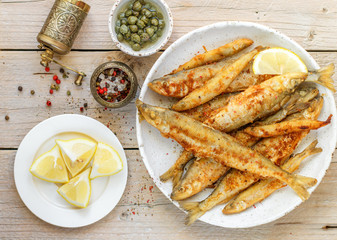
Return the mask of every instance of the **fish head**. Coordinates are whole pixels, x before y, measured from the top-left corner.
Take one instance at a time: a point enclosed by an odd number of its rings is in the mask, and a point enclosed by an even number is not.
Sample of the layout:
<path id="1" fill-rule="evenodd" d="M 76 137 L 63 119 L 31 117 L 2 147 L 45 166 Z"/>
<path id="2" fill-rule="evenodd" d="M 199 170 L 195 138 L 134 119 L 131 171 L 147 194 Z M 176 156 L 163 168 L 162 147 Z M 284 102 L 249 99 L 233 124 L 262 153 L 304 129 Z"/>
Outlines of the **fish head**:
<path id="1" fill-rule="evenodd" d="M 298 72 L 294 73 L 288 73 L 281 76 L 282 85 L 283 85 L 285 92 L 286 90 L 289 94 L 290 93 L 294 92 L 299 85 L 303 82 L 304 82 L 308 74 L 306 73 L 301 72 Z"/>
<path id="2" fill-rule="evenodd" d="M 189 184 L 184 184 L 179 186 L 178 186 L 172 191 L 171 196 L 172 200 L 174 200 L 178 201 L 183 200 L 189 197 L 191 197 L 193 190 L 192 186 Z"/>

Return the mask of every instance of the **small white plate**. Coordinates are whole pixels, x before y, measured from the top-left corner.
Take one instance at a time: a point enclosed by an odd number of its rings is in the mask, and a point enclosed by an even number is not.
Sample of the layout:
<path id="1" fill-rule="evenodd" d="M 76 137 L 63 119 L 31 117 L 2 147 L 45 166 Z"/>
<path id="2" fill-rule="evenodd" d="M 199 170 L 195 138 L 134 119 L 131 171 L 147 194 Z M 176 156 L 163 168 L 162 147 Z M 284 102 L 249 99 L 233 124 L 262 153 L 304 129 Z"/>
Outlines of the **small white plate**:
<path id="1" fill-rule="evenodd" d="M 197 29 L 185 35 L 172 44 L 158 59 L 150 71 L 143 85 L 139 98 L 146 103 L 163 107 L 169 107 L 173 104 L 170 98 L 161 96 L 148 88 L 148 83 L 170 72 L 194 56 L 199 52 L 203 52 L 203 45 L 208 49 L 214 49 L 236 39 L 244 37 L 254 40 L 254 47 L 259 45 L 266 46 L 280 46 L 291 50 L 300 56 L 310 70 L 319 69 L 318 65 L 308 52 L 295 42 L 286 36 L 270 28 L 259 24 L 247 22 L 221 22 Z M 301 204 L 301 200 L 291 188 L 287 187 L 279 190 L 260 203 L 256 204 L 256 208 L 251 208 L 239 214 L 225 215 L 221 211 L 224 205 L 220 205 L 215 207 L 200 218 L 200 220 L 214 225 L 231 228 L 246 228 L 268 223 L 285 215 Z M 139 122 L 137 117 L 137 137 L 141 156 L 148 171 L 158 188 L 170 199 L 172 188 L 172 182 L 161 182 L 159 178 L 177 159 L 181 151 L 181 146 L 172 140 L 163 137 L 158 130 L 151 126 L 145 121 Z M 309 189 L 310 194 L 318 186 L 330 164 L 332 154 L 335 150 L 337 122 L 336 107 L 332 92 L 321 86 L 317 86 L 324 99 L 324 105 L 319 119 L 326 119 L 330 114 L 334 114 L 330 125 L 315 131 L 311 131 L 298 147 L 297 151 L 302 150 L 314 140 L 318 139 L 318 146 L 322 147 L 323 151 L 305 160 L 296 173 L 316 178 L 318 182 L 315 186 Z M 190 201 L 202 200 L 210 194 L 211 190 L 207 189 L 190 199 Z M 179 207 L 178 201 L 172 202 Z"/>
<path id="2" fill-rule="evenodd" d="M 17 152 L 14 165 L 14 173 L 15 183 L 19 194 L 22 200 L 31 212 L 41 219 L 51 224 L 62 227 L 82 227 L 93 223 L 99 220 L 105 216 L 116 206 L 123 194 L 127 180 L 127 160 L 122 146 L 116 136 L 103 124 L 91 118 L 85 116 L 73 114 L 66 114 L 50 118 L 40 123 L 33 128 L 29 132 L 22 141 Z M 70 138 L 84 137 L 103 142 L 110 145 L 116 149 L 121 157 L 123 162 L 123 170 L 117 174 L 109 177 L 102 177 L 92 180 L 92 190 L 90 202 L 87 207 L 83 209 L 74 207 L 65 201 L 56 191 L 58 187 L 56 184 L 43 181 L 33 176 L 29 171 L 29 169 L 34 159 L 52 148 L 55 144 L 55 139 L 72 139 Z"/>

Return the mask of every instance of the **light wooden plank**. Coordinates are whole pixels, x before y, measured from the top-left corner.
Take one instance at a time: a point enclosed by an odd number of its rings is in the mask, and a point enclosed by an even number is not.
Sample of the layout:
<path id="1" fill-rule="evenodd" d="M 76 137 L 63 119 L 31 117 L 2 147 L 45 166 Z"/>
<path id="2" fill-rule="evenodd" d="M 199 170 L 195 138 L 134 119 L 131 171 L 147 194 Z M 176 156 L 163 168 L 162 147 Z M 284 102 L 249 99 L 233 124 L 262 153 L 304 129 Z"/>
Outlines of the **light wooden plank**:
<path id="1" fill-rule="evenodd" d="M 312 195 L 309 200 L 284 217 L 271 223 L 257 227 L 246 229 L 228 229 L 217 227 L 198 221 L 189 227 L 184 225 L 185 214 L 173 205 L 160 191 L 154 184 L 147 172 L 137 149 L 126 151 L 129 168 L 129 176 L 125 193 L 116 208 L 102 220 L 90 226 L 77 229 L 66 229 L 50 225 L 39 219 L 28 210 L 20 199 L 14 184 L 13 168 L 16 151 L 8 150 L 1 150 L 0 155 L 0 211 L 0 239 L 34 239 L 38 238 L 47 239 L 116 239 L 163 239 L 173 240 L 180 239 L 241 239 L 245 240 L 252 239 L 272 239 L 276 240 L 295 239 L 336 239 L 337 229 L 333 228 L 325 229 L 325 226 L 337 226 L 337 206 L 336 202 L 337 192 L 337 156 L 333 157 L 333 162 L 321 184 Z M 155 188 L 150 191 L 151 185 Z"/>
<path id="2" fill-rule="evenodd" d="M 116 133 L 123 146 L 127 148 L 136 148 L 137 144 L 135 130 L 135 116 L 136 110 L 133 102 L 123 108 L 106 110 L 97 103 L 90 94 L 89 81 L 91 74 L 98 65 L 102 63 L 113 59 L 117 59 L 130 65 L 136 73 L 140 84 L 142 84 L 145 78 L 147 73 L 160 54 L 156 54 L 151 57 L 143 58 L 132 58 L 118 51 L 108 52 L 73 52 L 62 58 L 63 62 L 71 65 L 83 70 L 88 74 L 83 83 L 82 87 L 78 87 L 73 84 L 74 76 L 62 81 L 60 90 L 52 95 L 49 94 L 49 86 L 53 82 L 52 77 L 54 73 L 59 73 L 59 66 L 52 64 L 50 74 L 45 74 L 43 67 L 39 65 L 39 52 L 20 52 L 0 51 L 0 80 L 1 84 L 0 91 L 0 139 L 6 139 L 6 141 L 0 141 L 0 148 L 16 148 L 28 131 L 38 123 L 49 117 L 65 113 L 72 113 L 83 114 L 94 118 L 106 125 L 108 125 L 111 130 Z M 317 52 L 312 54 L 319 64 L 323 65 L 332 62 L 337 66 L 337 53 L 321 53 Z M 86 101 L 88 104 L 88 109 L 81 113 L 80 108 Z M 46 99 L 51 99 L 52 105 L 50 108 L 46 106 Z M 71 90 L 72 95 L 69 98 L 66 94 L 67 90 Z M 20 84 L 23 88 L 23 92 L 19 92 L 17 88 Z M 37 93 L 33 96 L 29 93 L 32 88 Z M 10 117 L 9 121 L 4 120 L 5 115 Z M 9 129 L 15 129 L 15 133 L 7 130 Z"/>
<path id="3" fill-rule="evenodd" d="M 174 30 L 171 38 L 166 47 L 174 41 L 185 34 L 197 28 L 221 21 L 248 21 L 260 23 L 280 31 L 292 38 L 307 49 L 322 50 L 336 50 L 335 38 L 337 35 L 337 25 L 334 23 L 337 18 L 337 0 L 326 0 L 305 2 L 298 0 L 283 2 L 285 1 L 267 0 L 256 1 L 244 0 L 239 1 L 233 0 L 224 1 L 218 0 L 187 0 L 183 1 L 177 0 L 166 1 L 172 12 L 174 20 Z M 54 1 L 50 0 L 46 1 L 26 0 L 2 0 L 0 8 L 0 49 L 36 49 L 36 37 L 44 22 Z M 116 48 L 111 39 L 108 30 L 108 15 L 115 0 L 87 0 L 86 2 L 92 6 L 89 14 L 74 45 L 74 49 L 114 49 Z"/>

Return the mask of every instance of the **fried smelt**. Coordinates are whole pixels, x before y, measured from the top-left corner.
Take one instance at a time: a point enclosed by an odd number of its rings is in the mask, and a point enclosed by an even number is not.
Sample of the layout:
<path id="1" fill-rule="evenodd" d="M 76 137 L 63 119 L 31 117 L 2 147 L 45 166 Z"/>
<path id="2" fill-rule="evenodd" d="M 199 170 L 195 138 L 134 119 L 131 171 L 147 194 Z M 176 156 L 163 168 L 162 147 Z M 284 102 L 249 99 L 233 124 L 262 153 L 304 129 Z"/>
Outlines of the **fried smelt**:
<path id="1" fill-rule="evenodd" d="M 155 127 L 161 132 L 163 136 L 169 137 L 177 141 L 185 150 L 190 151 L 197 157 L 204 158 L 211 158 L 225 166 L 235 168 L 244 171 L 249 171 L 263 177 L 274 177 L 284 182 L 294 190 L 302 200 L 306 200 L 310 196 L 305 188 L 301 177 L 292 175 L 278 167 L 265 157 L 250 148 L 243 146 L 234 138 L 226 134 L 209 127 L 191 118 L 187 117 L 182 114 L 163 108 L 149 105 L 137 100 L 136 106 L 148 123 Z"/>
<path id="2" fill-rule="evenodd" d="M 214 183 L 230 169 L 222 165 L 210 158 L 197 158 L 191 165 L 187 171 L 184 177 L 181 181 L 177 186 L 177 187 L 173 189 L 171 196 L 172 200 L 182 200 L 192 196 L 204 189 L 208 186 Z M 207 181 L 204 180 L 207 179 Z"/>
<path id="3" fill-rule="evenodd" d="M 166 181 L 172 178 L 173 180 L 173 187 L 176 187 L 181 178 L 182 174 L 183 174 L 183 170 L 186 164 L 194 157 L 192 153 L 187 151 L 183 151 L 172 167 L 170 169 L 160 176 L 160 180 L 165 182 Z"/>
<path id="4" fill-rule="evenodd" d="M 231 42 L 216 49 L 214 49 L 198 55 L 194 57 L 190 60 L 182 65 L 180 65 L 177 69 L 172 71 L 172 74 L 176 73 L 180 71 L 194 68 L 203 65 L 213 62 L 218 61 L 226 57 L 229 57 L 250 46 L 253 44 L 253 40 L 244 38 L 240 39 L 238 39 Z"/>
<path id="5" fill-rule="evenodd" d="M 276 179 L 263 179 L 253 185 L 242 192 L 233 199 L 228 203 L 223 210 L 223 214 L 230 214 L 237 213 L 241 212 L 255 204 L 263 200 L 275 191 L 281 188 L 287 186 L 283 183 Z M 317 140 L 315 140 L 302 152 L 289 159 L 286 163 L 282 165 L 283 169 L 291 173 L 295 171 L 303 160 L 311 155 L 321 152 L 323 150 L 320 148 L 316 148 Z M 308 180 L 306 187 L 310 187 L 314 186 L 318 181 Z"/>
<path id="6" fill-rule="evenodd" d="M 232 64 L 228 67 L 223 67 L 214 77 L 209 80 L 202 86 L 196 89 L 190 93 L 185 97 L 173 105 L 172 109 L 176 111 L 182 111 L 190 109 L 198 106 L 206 102 L 210 101 L 210 100 L 224 92 L 225 90 L 241 72 L 248 64 L 259 51 L 260 51 L 261 47 L 258 47 L 250 52 L 245 54 L 240 57 Z"/>
<path id="7" fill-rule="evenodd" d="M 311 120 L 306 119 L 296 120 L 285 121 L 268 125 L 253 127 L 248 127 L 243 131 L 246 133 L 255 137 L 259 137 L 263 138 L 276 136 L 288 134 L 288 133 L 299 132 L 307 129 L 310 130 L 314 130 L 322 127 L 328 125 L 331 121 L 332 114 L 325 121 Z"/>

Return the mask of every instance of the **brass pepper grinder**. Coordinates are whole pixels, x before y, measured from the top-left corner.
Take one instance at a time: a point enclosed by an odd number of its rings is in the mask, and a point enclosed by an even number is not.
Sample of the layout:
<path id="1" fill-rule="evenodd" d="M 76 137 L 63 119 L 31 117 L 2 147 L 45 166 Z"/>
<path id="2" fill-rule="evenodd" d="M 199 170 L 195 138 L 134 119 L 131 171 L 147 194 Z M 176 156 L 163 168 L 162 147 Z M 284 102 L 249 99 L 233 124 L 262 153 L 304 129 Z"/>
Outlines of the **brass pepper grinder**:
<path id="1" fill-rule="evenodd" d="M 67 54 L 71 49 L 75 39 L 90 9 L 89 5 L 81 1 L 73 0 L 56 0 L 40 32 L 37 37 L 37 39 L 40 44 L 38 47 L 41 49 L 47 49 L 41 55 L 41 66 L 48 67 L 49 63 L 54 62 L 78 74 L 75 84 L 80 86 L 83 78 L 87 74 L 76 70 L 61 63 L 53 58 L 54 52 L 63 55 Z"/>

